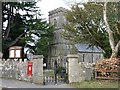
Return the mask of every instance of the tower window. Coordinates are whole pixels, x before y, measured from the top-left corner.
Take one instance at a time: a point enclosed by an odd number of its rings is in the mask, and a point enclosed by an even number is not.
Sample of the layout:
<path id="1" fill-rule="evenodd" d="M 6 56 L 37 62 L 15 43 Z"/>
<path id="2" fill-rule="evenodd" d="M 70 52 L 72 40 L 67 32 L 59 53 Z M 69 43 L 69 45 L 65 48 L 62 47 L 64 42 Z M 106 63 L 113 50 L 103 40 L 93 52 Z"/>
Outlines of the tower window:
<path id="1" fill-rule="evenodd" d="M 55 18 L 53 24 L 55 26 L 57 26 L 57 20 Z"/>

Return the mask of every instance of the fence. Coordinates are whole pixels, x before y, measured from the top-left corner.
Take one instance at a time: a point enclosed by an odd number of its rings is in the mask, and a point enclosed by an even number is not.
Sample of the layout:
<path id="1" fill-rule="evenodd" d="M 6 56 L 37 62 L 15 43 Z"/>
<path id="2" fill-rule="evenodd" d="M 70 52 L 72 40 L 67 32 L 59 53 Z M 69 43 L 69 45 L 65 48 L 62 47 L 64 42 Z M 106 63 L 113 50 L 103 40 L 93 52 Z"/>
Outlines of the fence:
<path id="1" fill-rule="evenodd" d="M 98 79 L 111 80 L 120 80 L 119 74 L 120 72 L 119 70 L 100 70 L 96 69 L 95 72 L 95 78 Z"/>
<path id="2" fill-rule="evenodd" d="M 96 64 L 95 73 L 95 78 L 98 79 L 111 80 L 120 80 L 120 76 L 119 78 L 120 74 L 120 58 L 112 58 L 108 59 L 104 59 Z"/>

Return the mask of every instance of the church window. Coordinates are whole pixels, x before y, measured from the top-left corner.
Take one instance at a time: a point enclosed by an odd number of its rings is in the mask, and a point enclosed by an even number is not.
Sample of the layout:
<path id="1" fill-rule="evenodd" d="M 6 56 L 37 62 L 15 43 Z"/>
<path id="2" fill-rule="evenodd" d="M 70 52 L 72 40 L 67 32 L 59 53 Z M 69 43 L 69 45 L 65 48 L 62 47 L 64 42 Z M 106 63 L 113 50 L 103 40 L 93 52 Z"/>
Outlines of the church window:
<path id="1" fill-rule="evenodd" d="M 85 60 L 84 61 L 85 55 L 84 53 L 82 59 L 83 63 Z"/>

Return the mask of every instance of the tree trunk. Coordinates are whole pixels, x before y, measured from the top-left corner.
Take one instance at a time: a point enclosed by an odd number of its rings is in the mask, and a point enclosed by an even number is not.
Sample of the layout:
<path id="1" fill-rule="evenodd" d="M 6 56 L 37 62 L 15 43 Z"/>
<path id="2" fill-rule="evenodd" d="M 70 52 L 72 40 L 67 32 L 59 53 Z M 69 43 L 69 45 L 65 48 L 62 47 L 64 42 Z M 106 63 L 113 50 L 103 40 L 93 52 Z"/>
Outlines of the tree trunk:
<path id="1" fill-rule="evenodd" d="M 115 46 L 115 43 L 112 30 L 111 31 L 110 27 L 108 23 L 107 16 L 107 2 L 104 3 L 103 12 L 103 16 L 106 28 L 106 29 L 108 33 L 110 46 L 111 46 L 112 52 L 111 58 L 116 57 L 117 57 L 118 53 L 118 47 L 120 46 L 119 43 Z"/>
<path id="2" fill-rule="evenodd" d="M 1 46 L 2 38 L 2 2 L 0 0 L 0 44 Z"/>
<path id="3" fill-rule="evenodd" d="M 2 58 L 2 2 L 0 0 L 0 58 Z"/>
<path id="4" fill-rule="evenodd" d="M 118 53 L 120 49 L 120 39 L 119 41 L 115 47 L 115 54 L 117 54 L 112 56 L 116 56 L 117 58 L 118 54 Z"/>
<path id="5" fill-rule="evenodd" d="M 11 25 L 10 27 L 11 18 L 10 20 L 11 16 L 11 8 L 13 7 L 9 6 L 10 7 L 8 11 L 8 22 L 7 27 L 5 31 L 6 31 L 6 33 L 4 37 L 4 40 L 7 40 L 8 37 L 10 32 L 10 29 Z"/>

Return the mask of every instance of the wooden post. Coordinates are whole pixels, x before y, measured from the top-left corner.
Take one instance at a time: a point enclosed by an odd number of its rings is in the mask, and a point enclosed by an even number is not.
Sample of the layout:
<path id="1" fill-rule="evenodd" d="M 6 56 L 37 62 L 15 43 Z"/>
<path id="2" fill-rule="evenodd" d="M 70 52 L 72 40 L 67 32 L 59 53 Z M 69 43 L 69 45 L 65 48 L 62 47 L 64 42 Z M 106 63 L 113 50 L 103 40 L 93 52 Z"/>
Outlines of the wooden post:
<path id="1" fill-rule="evenodd" d="M 95 80 L 97 77 L 97 70 L 95 68 Z"/>

